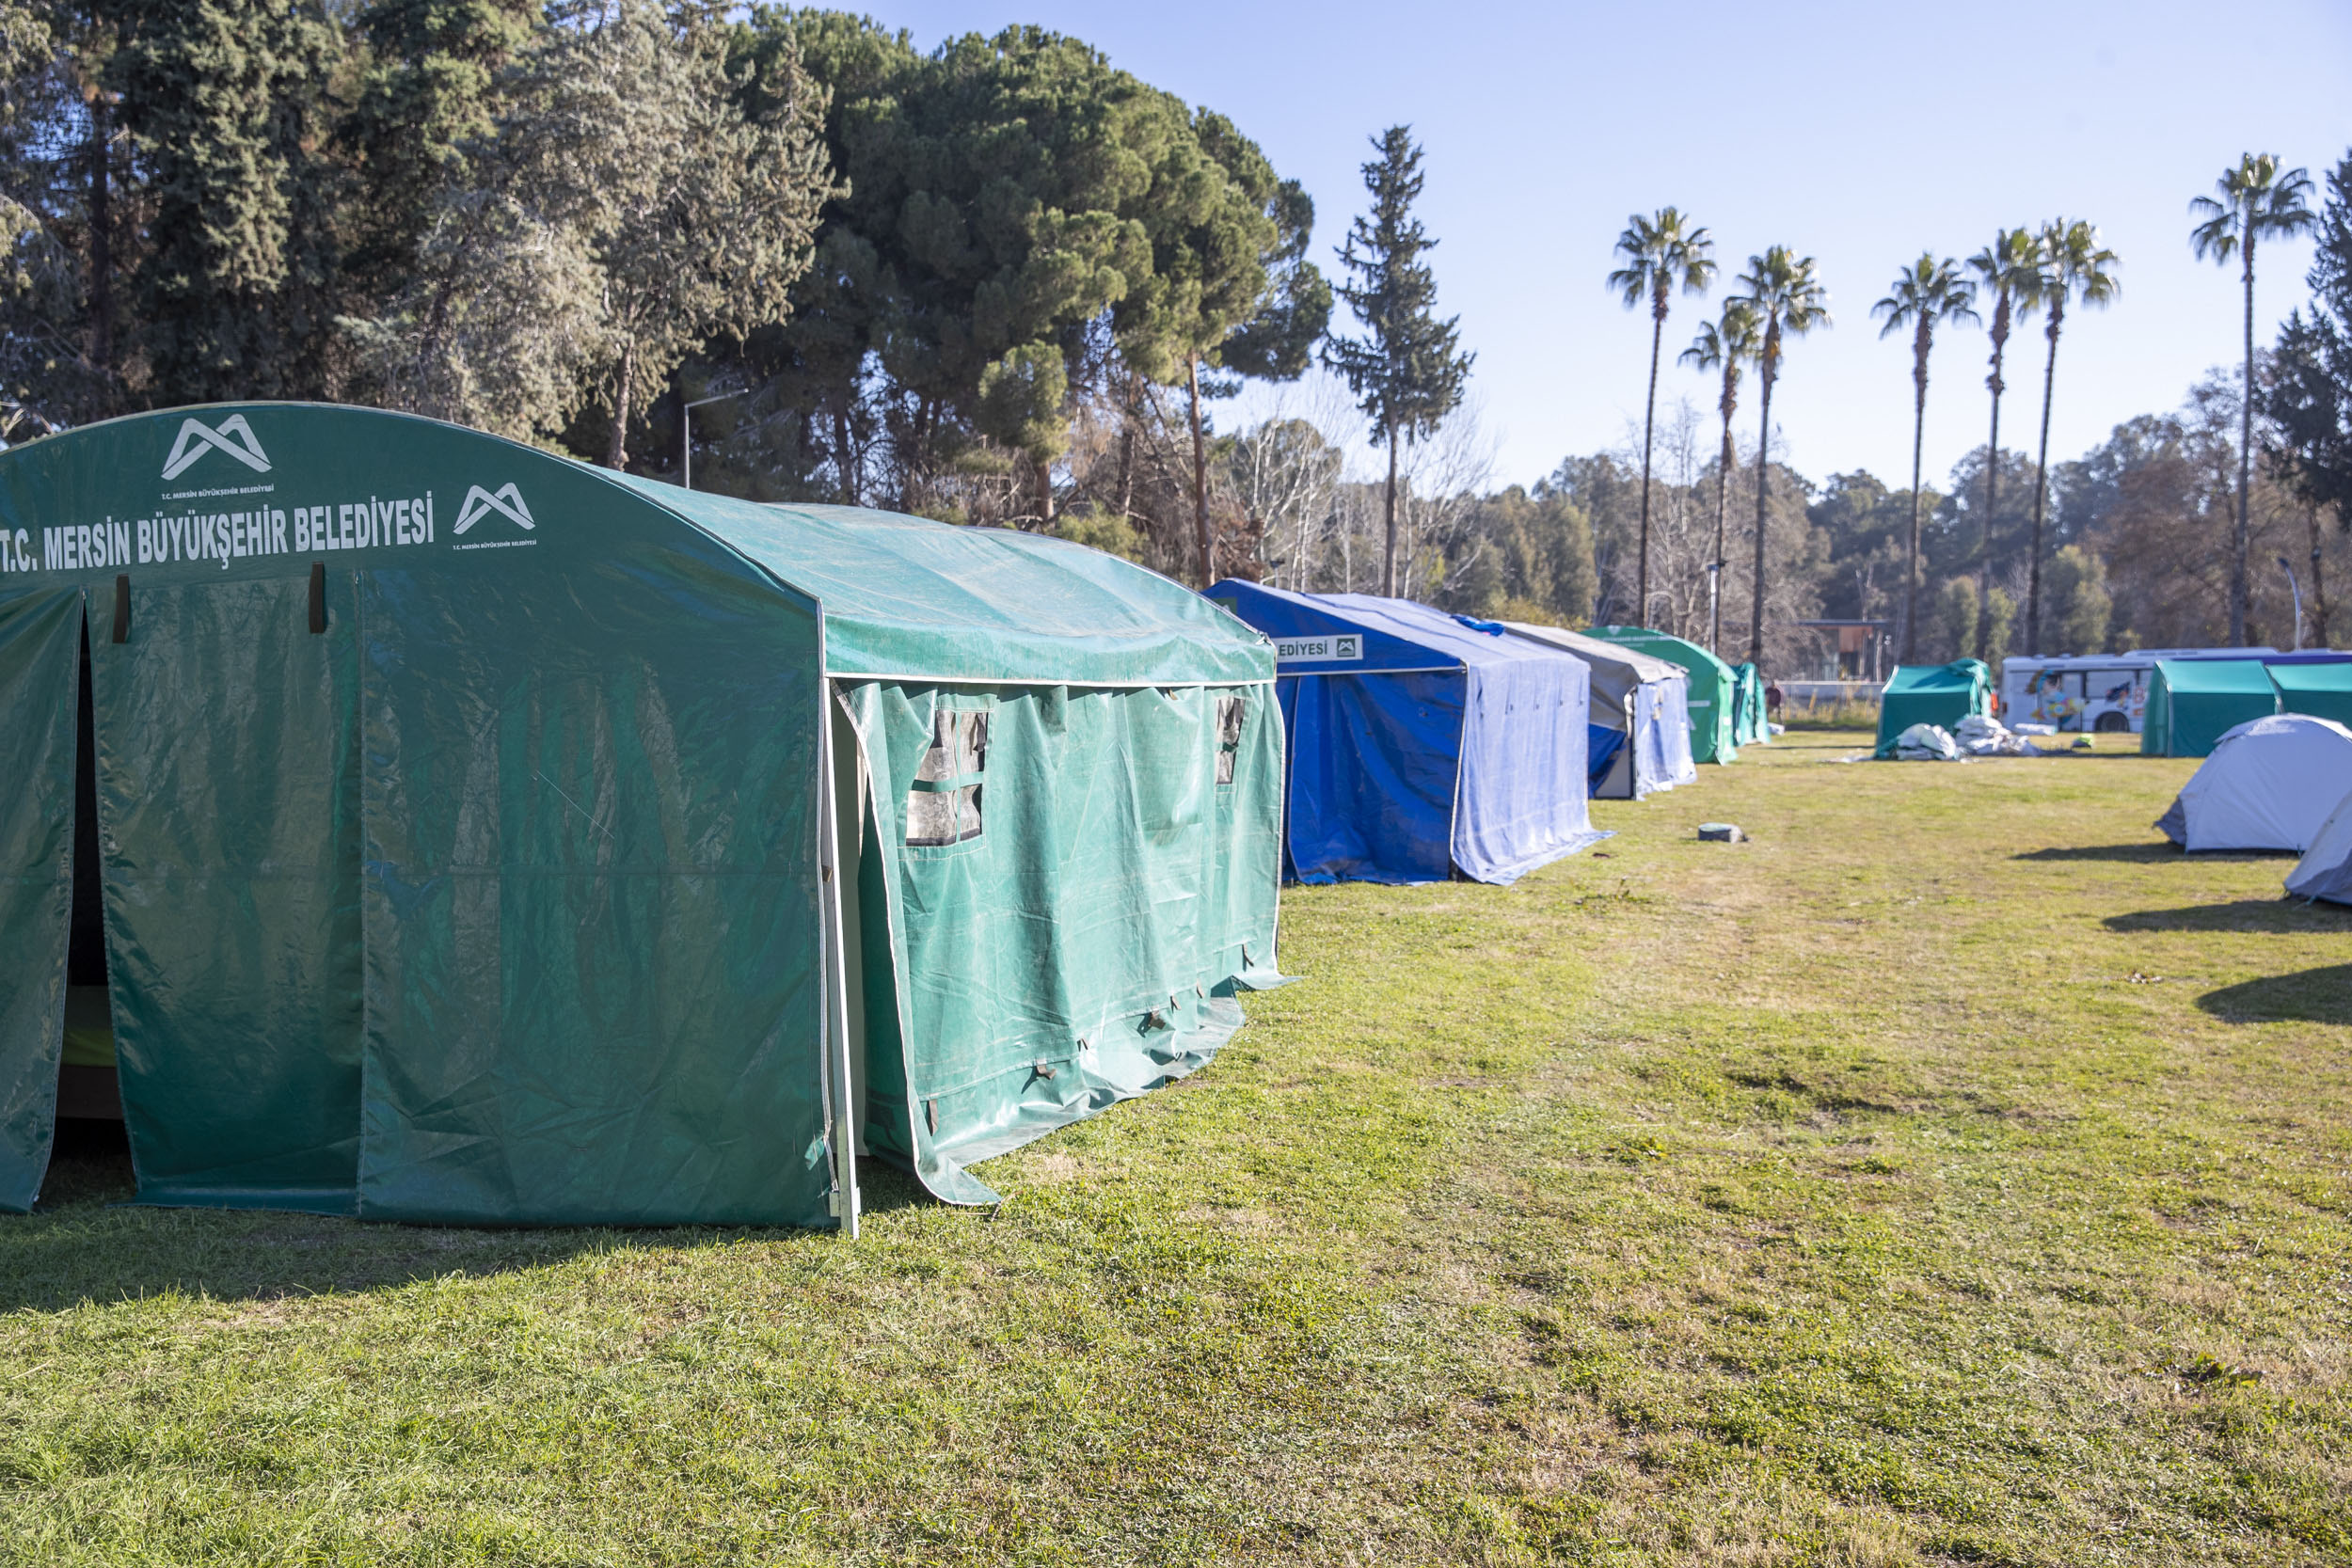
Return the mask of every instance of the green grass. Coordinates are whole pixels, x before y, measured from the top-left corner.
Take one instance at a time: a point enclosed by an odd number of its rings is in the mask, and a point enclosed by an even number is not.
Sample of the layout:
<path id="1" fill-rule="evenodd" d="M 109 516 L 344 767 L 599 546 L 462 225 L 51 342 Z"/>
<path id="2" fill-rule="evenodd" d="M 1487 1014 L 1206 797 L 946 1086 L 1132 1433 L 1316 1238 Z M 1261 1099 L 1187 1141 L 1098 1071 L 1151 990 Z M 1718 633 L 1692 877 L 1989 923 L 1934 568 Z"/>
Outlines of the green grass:
<path id="1" fill-rule="evenodd" d="M 1196 1078 L 984 1167 L 1010 1200 L 993 1215 L 932 1207 L 884 1178 L 863 1242 L 780 1232 L 466 1232 L 109 1206 L 122 1175 L 102 1160 L 69 1164 L 54 1208 L 0 1225 L 0 1561 L 10 1563 L 2112 1563 L 2352 1562 L 2352 910 L 2281 901 L 2280 858 L 2178 856 L 2147 828 L 2191 766 L 2121 753 L 1939 765 L 1839 764 L 1868 745 L 1853 733 L 1788 735 L 1672 796 L 1595 807 L 1615 840 L 1518 885 L 1292 891 L 1282 957 L 1301 984 L 1250 1001 L 1251 1026 Z M 1699 819 L 1738 821 L 1753 843 L 1699 845 Z"/>

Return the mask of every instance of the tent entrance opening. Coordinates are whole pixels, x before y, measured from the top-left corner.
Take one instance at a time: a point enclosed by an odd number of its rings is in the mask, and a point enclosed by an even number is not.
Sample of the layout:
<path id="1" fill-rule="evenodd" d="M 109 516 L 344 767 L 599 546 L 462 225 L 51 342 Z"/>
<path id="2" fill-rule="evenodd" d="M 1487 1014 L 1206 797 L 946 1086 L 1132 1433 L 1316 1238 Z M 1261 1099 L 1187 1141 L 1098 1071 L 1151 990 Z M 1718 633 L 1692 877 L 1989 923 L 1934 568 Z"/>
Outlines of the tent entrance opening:
<path id="1" fill-rule="evenodd" d="M 72 880 L 68 961 L 68 986 L 56 1111 L 58 1119 L 122 1120 L 115 1056 L 103 920 L 96 797 L 95 736 L 89 653 L 87 633 L 82 640 L 78 664 Z"/>

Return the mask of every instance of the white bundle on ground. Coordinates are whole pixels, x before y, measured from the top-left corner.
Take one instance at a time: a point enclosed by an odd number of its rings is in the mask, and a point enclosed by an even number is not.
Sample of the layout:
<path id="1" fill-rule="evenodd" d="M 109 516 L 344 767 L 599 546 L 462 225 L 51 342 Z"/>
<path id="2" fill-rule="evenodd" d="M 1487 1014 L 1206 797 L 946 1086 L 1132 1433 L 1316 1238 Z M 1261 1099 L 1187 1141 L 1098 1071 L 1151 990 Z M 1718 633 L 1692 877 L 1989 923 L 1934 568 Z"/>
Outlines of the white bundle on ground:
<path id="1" fill-rule="evenodd" d="M 1918 723 L 1907 727 L 1897 737 L 1894 754 L 1897 760 L 1958 761 L 1963 753 L 1951 734 L 1935 724 Z"/>
<path id="2" fill-rule="evenodd" d="M 1961 751 L 1971 755 L 2041 755 L 2045 754 L 2022 736 L 2009 730 L 1997 721 L 1984 715 L 1970 714 L 1963 717 L 1954 728 L 1953 737 Z"/>

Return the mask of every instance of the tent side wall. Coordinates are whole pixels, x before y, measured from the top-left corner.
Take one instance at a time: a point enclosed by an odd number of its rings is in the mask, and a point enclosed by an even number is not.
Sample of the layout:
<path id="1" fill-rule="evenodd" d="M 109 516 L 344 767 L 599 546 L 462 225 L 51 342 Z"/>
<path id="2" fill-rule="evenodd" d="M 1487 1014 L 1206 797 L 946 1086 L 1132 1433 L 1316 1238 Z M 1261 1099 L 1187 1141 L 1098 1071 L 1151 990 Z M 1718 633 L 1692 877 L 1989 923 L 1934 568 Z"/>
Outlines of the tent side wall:
<path id="1" fill-rule="evenodd" d="M 991 1203 L 997 1196 L 966 1167 L 1190 1071 L 1208 1061 L 1241 1022 L 1235 991 L 1274 982 L 1283 726 L 1269 685 L 1112 689 L 845 680 L 840 686 L 871 778 L 861 877 L 866 915 L 869 1147 L 911 1167 L 933 1195 L 955 1203 Z M 927 827 L 951 795 L 960 815 L 952 843 Z M 981 745 L 949 756 L 933 745 L 978 723 Z"/>

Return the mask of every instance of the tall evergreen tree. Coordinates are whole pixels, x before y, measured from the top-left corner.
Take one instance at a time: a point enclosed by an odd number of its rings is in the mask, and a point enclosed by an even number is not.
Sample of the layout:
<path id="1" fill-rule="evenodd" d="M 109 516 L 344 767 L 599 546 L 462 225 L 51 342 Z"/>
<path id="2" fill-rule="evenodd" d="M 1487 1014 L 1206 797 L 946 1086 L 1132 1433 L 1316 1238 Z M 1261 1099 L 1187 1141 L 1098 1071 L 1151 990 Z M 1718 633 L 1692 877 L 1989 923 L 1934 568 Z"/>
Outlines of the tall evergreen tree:
<path id="1" fill-rule="evenodd" d="M 1383 594 L 1394 597 L 1398 581 L 1396 504 L 1399 442 L 1428 437 L 1459 403 L 1474 356 L 1457 352 L 1458 318 L 1436 318 L 1434 277 L 1422 256 L 1434 245 L 1410 211 L 1422 189 L 1421 151 L 1406 125 L 1392 126 L 1373 143 L 1379 155 L 1361 168 L 1373 209 L 1354 221 L 1339 260 L 1354 280 L 1336 289 L 1365 330 L 1359 339 L 1330 338 L 1324 350 L 1325 363 L 1345 379 L 1389 458 L 1384 498 Z"/>
<path id="2" fill-rule="evenodd" d="M 326 151 L 331 135 L 329 82 L 343 60 L 343 35 L 322 0 L 127 0 L 122 45 L 113 57 L 108 86 L 120 92 L 119 119 L 135 144 L 151 201 L 151 243 L 135 277 L 136 317 L 151 402 L 164 404 L 249 397 L 322 396 L 329 388 L 341 171 Z"/>
<path id="3" fill-rule="evenodd" d="M 377 297 L 395 291 L 411 272 L 432 219 L 435 202 L 468 149 L 491 134 L 501 112 L 501 71 L 532 42 L 545 8 L 536 0 L 373 0 L 355 18 L 354 28 L 366 47 L 367 63 L 338 138 L 356 166 L 357 192 L 350 211 L 352 240 L 344 263 L 363 290 Z"/>
<path id="4" fill-rule="evenodd" d="M 2042 605 L 2050 416 L 2054 392 L 2055 360 L 2068 302 L 2078 297 L 2086 307 L 2103 308 L 2112 301 L 2121 288 L 2116 277 L 2120 258 L 2101 244 L 2096 229 L 2085 222 L 2056 219 L 2045 225 L 2040 236 L 2044 266 L 2042 285 L 2047 345 L 2028 572 L 2026 650 L 2028 656 L 2041 654 Z"/>
<path id="5" fill-rule="evenodd" d="M 1707 567 L 1709 577 L 1709 651 L 1720 656 L 1722 632 L 1721 607 L 1722 576 L 1727 565 L 1726 551 L 1728 480 L 1737 459 L 1732 422 L 1737 407 L 1741 366 L 1754 361 L 1760 347 L 1760 323 L 1751 304 L 1737 296 L 1725 300 L 1717 322 L 1703 323 L 1692 345 L 1678 358 L 1699 370 L 1720 372 L 1718 408 L 1721 420 L 1721 448 L 1717 467 L 1717 500 L 1713 548 Z"/>
<path id="6" fill-rule="evenodd" d="M 1649 577 L 1651 485 L 1655 402 L 1663 330 L 1673 292 L 1704 294 L 1716 274 L 1712 242 L 1706 228 L 1694 226 L 1676 208 L 1668 207 L 1648 217 L 1633 214 L 1616 245 L 1616 254 L 1625 264 L 1611 273 L 1608 281 L 1629 309 L 1647 304 L 1653 320 L 1653 341 L 1645 401 L 1635 618 L 1641 625 L 1650 624 Z"/>
<path id="7" fill-rule="evenodd" d="M 2283 169 L 2277 155 L 2246 153 L 2216 182 L 2216 196 L 2193 198 L 2189 210 L 2201 219 L 2191 231 L 2194 254 L 2224 266 L 2234 257 L 2241 261 L 2244 295 L 2244 373 L 2231 595 L 2231 641 L 2241 646 L 2247 643 L 2249 586 L 2249 495 L 2252 446 L 2252 416 L 2256 397 L 2253 328 L 2256 248 L 2262 236 L 2286 237 L 2309 230 L 2314 221 L 2307 199 L 2313 186 L 2305 168 Z"/>
<path id="8" fill-rule="evenodd" d="M 1973 307 L 1976 292 L 1953 260 L 1926 252 L 1897 277 L 1888 295 L 1872 306 L 1872 313 L 1883 318 L 1882 339 L 1909 326 L 1913 337 L 1915 400 L 1915 436 L 1911 478 L 1904 598 L 1904 626 L 1900 663 L 1916 662 L 1918 633 L 1918 592 L 1920 585 L 1920 493 L 1925 404 L 1934 328 L 1939 325 L 1979 321 Z"/>
<path id="9" fill-rule="evenodd" d="M 1973 654 L 1982 660 L 1992 652 L 1992 531 L 1997 513 L 1997 491 L 2000 459 L 1998 437 L 2000 402 L 2006 388 L 2003 373 L 2006 347 L 2016 321 L 2039 305 L 2042 280 L 2041 245 L 2037 235 L 2023 228 L 1997 230 L 1993 243 L 1966 262 L 1980 288 L 1993 295 L 1994 307 L 1988 332 L 1993 343 L 1986 384 L 1991 395 L 1991 427 L 1984 467 L 1986 488 L 1978 587 L 1979 618 Z"/>
<path id="10" fill-rule="evenodd" d="M 1748 269 L 1738 277 L 1742 298 L 1764 325 L 1757 357 L 1760 390 L 1760 425 L 1756 469 L 1756 506 L 1754 550 L 1749 661 L 1762 669 L 1767 526 L 1770 493 L 1770 408 L 1786 337 L 1796 337 L 1832 326 L 1827 293 L 1818 281 L 1814 258 L 1799 258 L 1785 246 L 1776 245 L 1750 258 Z"/>

